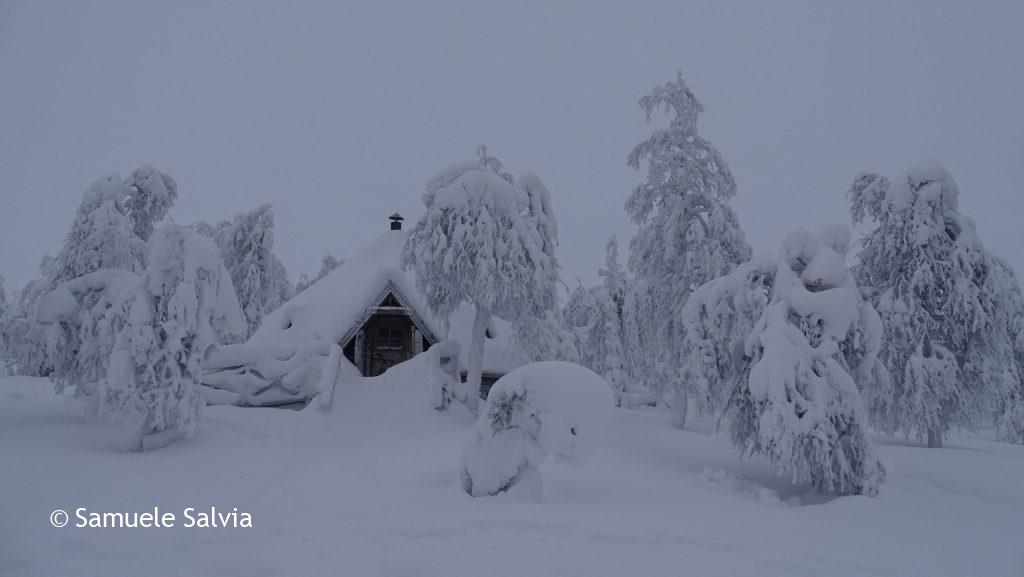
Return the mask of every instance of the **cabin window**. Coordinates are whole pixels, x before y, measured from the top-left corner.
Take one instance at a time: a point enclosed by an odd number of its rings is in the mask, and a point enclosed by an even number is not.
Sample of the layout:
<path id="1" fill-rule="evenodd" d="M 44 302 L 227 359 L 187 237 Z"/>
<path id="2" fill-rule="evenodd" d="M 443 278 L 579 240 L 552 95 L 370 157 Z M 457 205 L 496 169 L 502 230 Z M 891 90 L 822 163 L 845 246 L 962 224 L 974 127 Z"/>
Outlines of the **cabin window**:
<path id="1" fill-rule="evenodd" d="M 375 344 L 377 349 L 403 349 L 403 330 L 395 328 L 381 328 L 377 330 L 376 342 Z"/>

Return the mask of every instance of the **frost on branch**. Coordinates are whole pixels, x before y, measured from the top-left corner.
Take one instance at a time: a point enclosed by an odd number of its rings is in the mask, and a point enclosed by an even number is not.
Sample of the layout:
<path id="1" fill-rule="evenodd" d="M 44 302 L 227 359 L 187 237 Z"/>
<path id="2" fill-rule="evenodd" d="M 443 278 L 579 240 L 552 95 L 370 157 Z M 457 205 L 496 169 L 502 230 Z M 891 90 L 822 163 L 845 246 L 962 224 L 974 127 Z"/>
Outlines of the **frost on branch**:
<path id="1" fill-rule="evenodd" d="M 542 491 L 538 467 L 551 453 L 561 462 L 577 464 L 599 445 L 610 422 L 614 400 L 607 384 L 599 375 L 582 366 L 558 361 L 528 364 L 507 374 L 494 384 L 461 456 L 462 488 L 474 497 L 498 494 L 516 488 L 516 492 L 533 499 L 539 499 Z"/>
<path id="2" fill-rule="evenodd" d="M 766 306 L 744 343 L 744 356 L 750 360 L 740 374 L 727 408 L 733 442 L 744 453 L 765 456 L 778 472 L 790 473 L 796 481 L 809 482 L 820 490 L 845 494 L 875 494 L 885 473 L 865 433 L 866 416 L 858 390 L 857 379 L 866 384 L 872 377 L 880 327 L 870 306 L 863 299 L 844 262 L 849 235 L 830 228 L 821 235 L 803 232 L 788 234 L 780 253 Z M 749 284 L 750 271 L 740 268 L 732 274 L 742 277 L 738 285 Z M 764 289 L 754 282 L 755 295 Z"/>

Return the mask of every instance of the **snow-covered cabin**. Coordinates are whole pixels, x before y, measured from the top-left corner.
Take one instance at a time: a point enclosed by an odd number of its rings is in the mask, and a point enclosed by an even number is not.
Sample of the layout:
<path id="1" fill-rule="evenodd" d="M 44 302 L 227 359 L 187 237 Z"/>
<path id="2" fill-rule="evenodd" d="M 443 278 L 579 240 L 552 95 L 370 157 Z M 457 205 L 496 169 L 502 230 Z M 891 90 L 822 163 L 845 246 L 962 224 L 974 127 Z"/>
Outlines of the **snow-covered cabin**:
<path id="1" fill-rule="evenodd" d="M 245 344 L 223 347 L 224 351 L 212 354 L 203 383 L 214 388 L 232 390 L 237 394 L 217 401 L 241 404 L 280 404 L 308 399 L 314 388 L 295 382 L 272 394 L 270 369 L 261 371 L 254 365 L 262 354 L 264 367 L 268 350 L 273 352 L 279 362 L 299 350 L 324 350 L 313 344 L 334 344 L 341 348 L 344 356 L 362 376 L 377 376 L 396 364 L 406 361 L 442 340 L 457 340 L 461 346 L 459 365 L 464 378 L 474 313 L 472 307 L 464 305 L 455 311 L 447 323 L 433 315 L 418 291 L 412 271 L 402 271 L 401 256 L 408 232 L 402 230 L 400 217 L 393 215 L 390 228 L 325 276 L 266 316 L 260 327 Z M 494 318 L 487 330 L 484 351 L 482 392 L 486 393 L 491 384 L 506 373 L 526 363 L 527 359 L 512 345 L 510 323 Z M 311 381 L 314 376 L 306 375 L 292 381 Z M 288 364 L 296 367 L 303 364 L 297 360 Z"/>

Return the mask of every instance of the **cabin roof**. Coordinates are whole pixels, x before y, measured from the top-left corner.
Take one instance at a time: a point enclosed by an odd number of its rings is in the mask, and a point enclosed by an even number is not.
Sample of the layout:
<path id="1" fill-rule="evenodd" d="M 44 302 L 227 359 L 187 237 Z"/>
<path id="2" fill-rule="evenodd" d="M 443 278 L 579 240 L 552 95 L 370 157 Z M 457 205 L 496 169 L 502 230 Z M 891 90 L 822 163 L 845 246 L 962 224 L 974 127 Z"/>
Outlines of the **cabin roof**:
<path id="1" fill-rule="evenodd" d="M 473 321 L 474 308 L 464 304 L 451 314 L 446 332 L 443 320 L 432 314 L 416 287 L 412 271 L 402 271 L 401 256 L 408 232 L 399 230 L 389 230 L 377 237 L 360 251 L 342 263 L 334 270 L 265 317 L 261 326 L 249 340 L 255 343 L 302 343 L 325 340 L 344 346 L 364 324 L 390 291 L 407 311 L 413 322 L 430 341 L 435 342 L 449 338 L 458 340 L 462 348 L 461 365 L 466 366 Z M 503 374 L 527 362 L 524 356 L 513 348 L 510 340 L 512 327 L 508 322 L 492 318 L 489 338 L 485 341 L 484 370 L 492 374 Z"/>

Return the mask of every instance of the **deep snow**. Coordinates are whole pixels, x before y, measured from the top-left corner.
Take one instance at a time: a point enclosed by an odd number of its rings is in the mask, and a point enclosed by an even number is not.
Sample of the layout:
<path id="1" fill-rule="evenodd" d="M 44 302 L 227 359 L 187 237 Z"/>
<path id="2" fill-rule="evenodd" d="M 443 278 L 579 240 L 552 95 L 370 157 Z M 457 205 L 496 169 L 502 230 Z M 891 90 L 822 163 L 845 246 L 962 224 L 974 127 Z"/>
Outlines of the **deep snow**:
<path id="1" fill-rule="evenodd" d="M 686 432 L 671 428 L 664 413 L 616 409 L 606 445 L 577 470 L 552 462 L 543 464 L 544 500 L 535 504 L 510 495 L 472 499 L 459 488 L 459 455 L 474 419 L 457 405 L 443 413 L 434 411 L 413 367 L 400 366 L 385 376 L 338 384 L 332 409 L 325 413 L 315 403 L 306 411 L 212 406 L 195 437 L 147 454 L 124 451 L 130 431 L 119 426 L 84 423 L 84 401 L 54 395 L 47 380 L 18 377 L 0 379 L 0 574 L 23 576 L 215 575 L 274 576 L 392 576 L 523 575 L 638 576 L 679 575 L 1020 576 L 1024 570 L 1024 447 L 970 438 L 954 438 L 947 449 L 926 449 L 894 439 L 876 439 L 890 476 L 877 497 L 821 498 L 770 474 L 761 462 L 740 462 L 724 436 L 697 422 Z M 87 529 L 50 527 L 51 510 L 85 507 L 92 511 L 147 511 L 156 506 L 176 513 L 180 524 L 172 529 Z M 255 528 L 191 529 L 180 527 L 184 507 L 212 507 L 250 512 Z"/>

